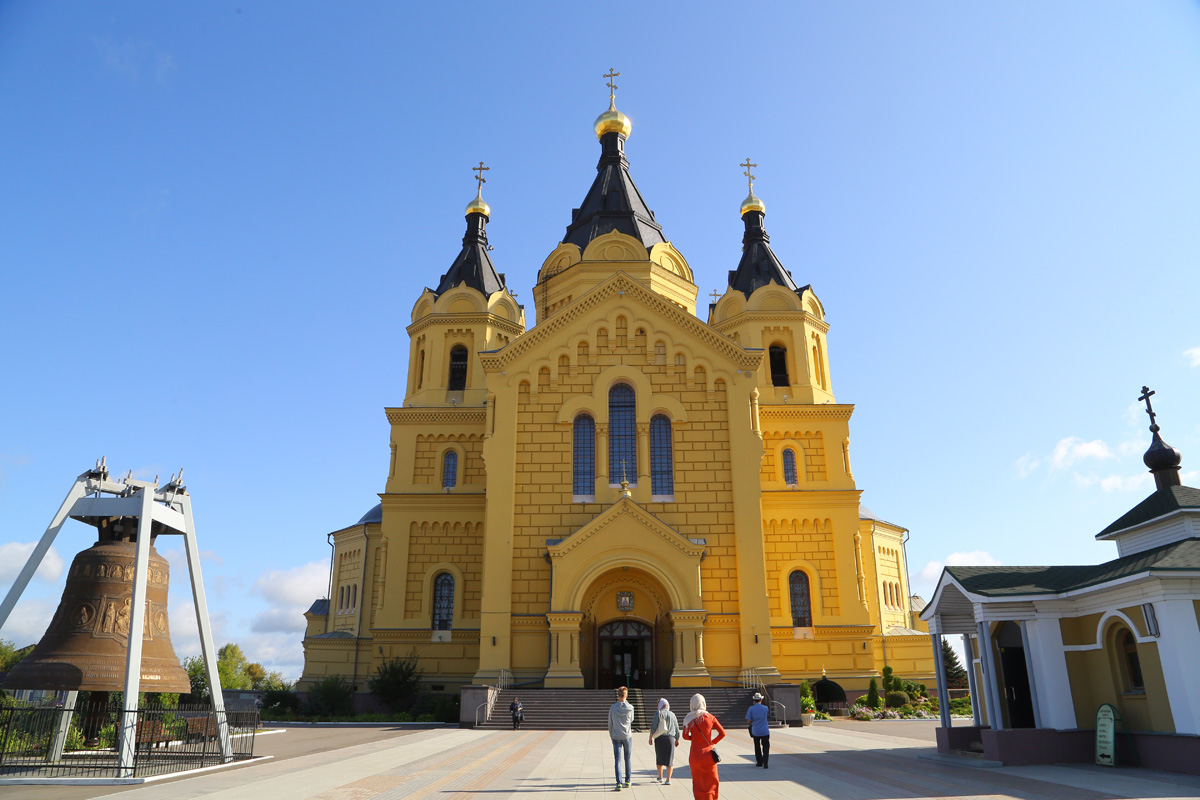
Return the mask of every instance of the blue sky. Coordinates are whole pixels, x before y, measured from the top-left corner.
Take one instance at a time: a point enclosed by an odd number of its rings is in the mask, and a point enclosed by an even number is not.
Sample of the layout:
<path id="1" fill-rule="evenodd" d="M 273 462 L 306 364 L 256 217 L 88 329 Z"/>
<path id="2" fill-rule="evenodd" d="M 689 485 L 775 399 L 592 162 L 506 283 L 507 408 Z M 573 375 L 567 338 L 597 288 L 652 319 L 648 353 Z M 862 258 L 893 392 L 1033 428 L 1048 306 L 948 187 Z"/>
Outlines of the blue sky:
<path id="1" fill-rule="evenodd" d="M 634 177 L 668 237 L 690 261 L 703 296 L 723 286 L 740 253 L 741 160 L 753 159 L 774 249 L 800 284 L 812 283 L 828 313 L 831 381 L 839 402 L 854 403 L 852 464 L 867 507 L 912 531 L 908 551 L 915 589 L 926 592 L 941 563 L 1092 563 L 1115 555 L 1091 537 L 1153 489 L 1140 459 L 1149 435 L 1135 396 L 1150 383 L 1166 440 L 1184 452 L 1185 483 L 1200 484 L 1200 331 L 1196 311 L 1200 224 L 1200 10 L 1194 2 L 1091 2 L 937 3 L 631 4 L 37 3 L 0 3 L 0 475 L 0 591 L 4 591 L 76 476 L 104 454 L 114 471 L 149 478 L 187 468 L 218 637 L 293 678 L 300 673 L 302 611 L 326 586 L 329 531 L 354 523 L 383 489 L 389 445 L 383 408 L 404 400 L 408 315 L 423 286 L 433 284 L 457 254 L 475 162 L 487 162 L 493 260 L 523 301 L 593 178 L 598 149 L 590 124 L 608 101 L 602 73 L 618 69 L 618 105 L 635 123 L 627 149 Z M 94 536 L 72 522 L 1 636 L 25 644 L 39 637 L 59 597 L 65 563 Z M 172 621 L 180 655 L 196 652 L 177 555 Z"/>

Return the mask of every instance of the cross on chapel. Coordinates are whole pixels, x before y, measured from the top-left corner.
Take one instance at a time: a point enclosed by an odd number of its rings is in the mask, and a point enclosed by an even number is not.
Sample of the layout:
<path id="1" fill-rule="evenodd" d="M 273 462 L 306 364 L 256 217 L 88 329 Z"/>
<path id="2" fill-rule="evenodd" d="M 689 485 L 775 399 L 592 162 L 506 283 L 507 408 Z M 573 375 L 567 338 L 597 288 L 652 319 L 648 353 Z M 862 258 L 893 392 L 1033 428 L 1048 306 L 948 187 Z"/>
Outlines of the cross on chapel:
<path id="1" fill-rule="evenodd" d="M 1153 412 L 1150 397 L 1156 393 L 1150 390 L 1147 386 L 1142 386 L 1142 395 L 1137 399 L 1146 403 L 1146 413 L 1150 416 L 1151 422 L 1150 430 L 1157 431 L 1158 427 L 1156 423 L 1156 414 Z"/>
<path id="2" fill-rule="evenodd" d="M 486 178 L 483 177 L 483 171 L 490 171 L 489 167 L 484 166 L 484 162 L 480 161 L 478 166 L 472 168 L 472 171 L 476 173 L 476 177 L 478 184 L 477 188 L 481 190 L 482 184 L 486 182 Z"/>
<path id="3" fill-rule="evenodd" d="M 749 170 L 758 166 L 757 164 L 751 163 L 749 157 L 742 163 L 738 165 L 746 168 L 743 174 L 747 176 L 750 190 L 752 194 L 754 176 Z"/>
<path id="4" fill-rule="evenodd" d="M 715 304 L 718 301 L 721 295 L 718 291 L 714 289 L 710 294 Z"/>
<path id="5" fill-rule="evenodd" d="M 602 76 L 608 79 L 607 81 L 607 85 L 610 89 L 610 101 L 615 103 L 615 90 L 619 87 L 613 82 L 613 78 L 621 76 L 621 74 L 610 67 L 610 72 Z"/>

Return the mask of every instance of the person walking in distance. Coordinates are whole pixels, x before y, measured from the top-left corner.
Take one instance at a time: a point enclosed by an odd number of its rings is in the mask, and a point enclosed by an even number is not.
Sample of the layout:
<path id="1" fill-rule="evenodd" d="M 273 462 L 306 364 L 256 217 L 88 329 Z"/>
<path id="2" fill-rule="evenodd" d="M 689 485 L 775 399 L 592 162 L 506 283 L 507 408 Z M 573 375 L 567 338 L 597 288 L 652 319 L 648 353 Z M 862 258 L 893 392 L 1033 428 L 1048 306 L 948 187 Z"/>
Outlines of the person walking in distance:
<path id="1" fill-rule="evenodd" d="M 694 800 L 718 800 L 719 792 L 719 781 L 716 752 L 714 746 L 718 742 L 722 741 L 727 733 L 715 717 L 707 712 L 705 697 L 696 693 L 691 699 L 691 711 L 685 718 L 682 731 L 682 738 L 691 741 L 689 763 L 692 779 Z"/>
<path id="2" fill-rule="evenodd" d="M 749 708 L 746 714 L 746 719 L 749 723 L 749 732 L 754 742 L 756 767 L 768 768 L 770 745 L 769 710 L 767 706 L 763 704 L 763 694 L 756 692 L 753 696 L 753 703 Z"/>
<path id="3" fill-rule="evenodd" d="M 617 791 L 631 786 L 631 756 L 633 708 L 627 701 L 628 687 L 622 686 L 616 690 L 616 701 L 609 709 L 609 733 L 613 743 L 614 764 Z M 622 782 L 621 773 L 622 750 L 625 770 L 625 778 Z"/>
<path id="4" fill-rule="evenodd" d="M 514 698 L 510 705 L 509 709 L 512 720 L 512 726 L 513 730 L 518 730 L 523 720 L 523 707 L 518 698 Z"/>
<path id="5" fill-rule="evenodd" d="M 655 747 L 656 765 L 658 773 L 657 780 L 664 785 L 670 785 L 670 780 L 673 770 L 673 763 L 674 751 L 678 746 L 681 734 L 678 721 L 674 713 L 670 711 L 669 702 L 664 698 L 659 701 L 657 712 L 649 741 Z"/>

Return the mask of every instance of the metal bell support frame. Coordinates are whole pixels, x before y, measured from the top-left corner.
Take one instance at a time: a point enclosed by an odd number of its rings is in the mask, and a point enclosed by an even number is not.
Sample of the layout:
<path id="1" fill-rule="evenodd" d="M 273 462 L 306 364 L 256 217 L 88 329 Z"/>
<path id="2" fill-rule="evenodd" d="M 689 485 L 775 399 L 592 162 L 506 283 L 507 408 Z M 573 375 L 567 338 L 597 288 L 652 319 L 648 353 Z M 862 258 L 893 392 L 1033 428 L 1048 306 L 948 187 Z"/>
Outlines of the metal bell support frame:
<path id="1" fill-rule="evenodd" d="M 119 741 L 119 769 L 132 775 L 134 756 L 137 712 L 141 678 L 142 652 L 152 527 L 157 522 L 157 535 L 174 534 L 183 535 L 203 660 L 217 723 L 217 734 L 223 762 L 232 762 L 232 750 L 217 667 L 217 652 L 213 642 L 190 499 L 182 480 L 183 470 L 160 488 L 155 481 L 142 481 L 128 477 L 120 481 L 111 481 L 103 458 L 95 468 L 80 475 L 0 605 L 0 629 L 4 624 L 67 518 L 137 517 L 139 534 L 137 540 L 124 687 L 124 702 Z M 53 749 L 60 753 L 66 731 L 61 730 Z M 76 693 L 71 691 L 67 705 L 73 708 Z"/>

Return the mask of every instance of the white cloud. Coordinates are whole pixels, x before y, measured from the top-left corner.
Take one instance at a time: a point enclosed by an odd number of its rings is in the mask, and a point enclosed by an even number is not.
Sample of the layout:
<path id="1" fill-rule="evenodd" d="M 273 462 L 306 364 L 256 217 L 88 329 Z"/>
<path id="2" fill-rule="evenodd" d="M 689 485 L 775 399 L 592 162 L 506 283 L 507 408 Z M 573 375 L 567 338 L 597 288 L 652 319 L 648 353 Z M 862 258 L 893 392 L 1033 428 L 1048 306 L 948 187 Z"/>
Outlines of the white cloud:
<path id="1" fill-rule="evenodd" d="M 56 603 L 38 599 L 24 599 L 16 605 L 4 626 L 0 631 L 0 639 L 6 639 L 13 642 L 18 648 L 37 643 L 44 634 L 57 607 Z"/>
<path id="2" fill-rule="evenodd" d="M 1184 356 L 1188 358 L 1191 367 L 1200 367 L 1200 347 L 1195 347 L 1184 351 Z"/>
<path id="3" fill-rule="evenodd" d="M 1106 443 L 1099 439 L 1087 442 L 1077 437 L 1067 437 L 1058 442 L 1051 457 L 1051 462 L 1055 468 L 1065 468 L 1079 461 L 1087 459 L 1105 459 L 1114 458 L 1113 454 Z"/>
<path id="4" fill-rule="evenodd" d="M 35 542 L 13 543 L 0 544 L 0 585 L 10 586 L 27 562 L 36 544 Z M 33 578 L 49 583 L 56 582 L 62 575 L 64 568 L 64 561 L 52 544 L 45 554 Z"/>
<path id="5" fill-rule="evenodd" d="M 257 614 L 254 619 L 251 629 L 254 633 L 282 633 L 299 634 L 303 632 L 306 622 L 302 615 L 303 609 L 298 612 L 298 606 L 272 608 Z"/>
<path id="6" fill-rule="evenodd" d="M 1152 475 L 1147 471 L 1133 476 L 1122 476 L 1113 474 L 1099 480 L 1099 484 L 1102 490 L 1107 493 L 1139 491 L 1145 493 L 1153 491 L 1154 483 Z"/>
<path id="7" fill-rule="evenodd" d="M 1025 478 L 1037 469 L 1041 463 L 1040 459 L 1034 457 L 1032 453 L 1027 453 L 1016 460 L 1015 465 L 1017 472 L 1018 478 Z"/>
<path id="8" fill-rule="evenodd" d="M 930 561 L 918 574 L 916 582 L 931 591 L 936 584 L 945 566 L 997 566 L 1002 564 L 999 560 L 986 551 L 979 550 L 950 553 L 943 561 Z"/>
<path id="9" fill-rule="evenodd" d="M 173 54 L 161 50 L 148 43 L 129 40 L 118 42 L 109 37 L 93 37 L 93 43 L 103 63 L 118 75 L 133 83 L 140 83 L 144 77 L 164 86 L 169 81 L 176 69 L 176 63 Z"/>
<path id="10" fill-rule="evenodd" d="M 254 584 L 254 592 L 276 606 L 303 606 L 301 612 L 307 609 L 315 599 L 325 596 L 328 587 L 329 567 L 327 563 L 316 561 L 286 570 L 275 570 L 263 572 Z"/>

